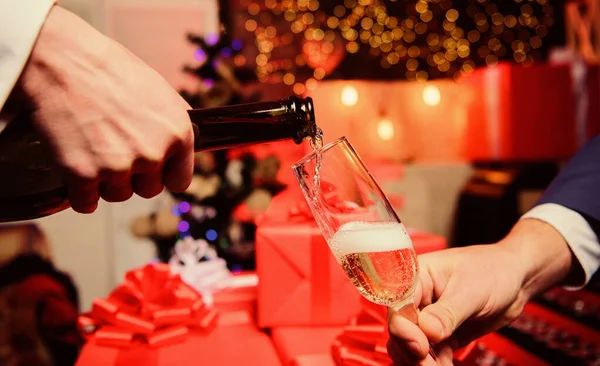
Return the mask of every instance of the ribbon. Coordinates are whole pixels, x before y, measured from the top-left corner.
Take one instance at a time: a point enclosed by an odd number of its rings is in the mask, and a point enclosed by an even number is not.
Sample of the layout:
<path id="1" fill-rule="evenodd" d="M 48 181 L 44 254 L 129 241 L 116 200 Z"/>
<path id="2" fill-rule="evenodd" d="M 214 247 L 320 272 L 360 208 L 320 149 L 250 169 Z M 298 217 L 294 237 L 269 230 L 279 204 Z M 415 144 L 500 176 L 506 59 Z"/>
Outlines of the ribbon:
<path id="1" fill-rule="evenodd" d="M 388 337 L 386 325 L 376 324 L 362 324 L 346 326 L 340 336 L 338 336 L 332 345 L 331 350 L 333 358 L 338 366 L 361 365 L 359 366 L 384 365 L 392 365 L 393 363 L 387 353 L 387 343 Z"/>
<path id="2" fill-rule="evenodd" d="M 363 306 L 360 313 L 351 319 L 350 324 L 343 328 L 343 332 L 336 338 L 331 347 L 331 354 L 337 366 L 386 366 L 394 364 L 387 353 L 387 342 L 389 338 L 387 326 L 386 308 L 369 302 L 362 299 Z M 472 341 L 469 345 L 454 352 L 454 358 L 456 362 L 464 361 L 468 355 L 472 353 L 477 343 Z"/>
<path id="3" fill-rule="evenodd" d="M 182 342 L 186 339 L 190 330 L 211 331 L 216 324 L 218 315 L 216 311 L 207 309 L 200 294 L 182 281 L 179 275 L 171 273 L 168 264 L 150 264 L 144 267 L 127 272 L 124 282 L 111 292 L 106 299 L 100 298 L 93 300 L 92 311 L 78 317 L 78 327 L 83 336 L 88 340 L 92 338 L 100 345 L 115 347 L 129 347 L 135 344 L 146 344 L 152 347 L 160 347 L 164 345 Z"/>

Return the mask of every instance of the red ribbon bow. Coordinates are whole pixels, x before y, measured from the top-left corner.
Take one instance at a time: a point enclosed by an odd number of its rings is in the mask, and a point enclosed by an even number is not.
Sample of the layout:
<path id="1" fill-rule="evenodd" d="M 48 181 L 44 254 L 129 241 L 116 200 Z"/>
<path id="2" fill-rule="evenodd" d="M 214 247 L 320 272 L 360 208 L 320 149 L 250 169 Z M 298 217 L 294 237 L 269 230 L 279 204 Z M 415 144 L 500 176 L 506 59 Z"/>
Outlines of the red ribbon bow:
<path id="1" fill-rule="evenodd" d="M 363 300 L 363 307 L 360 313 L 351 320 L 350 325 L 346 326 L 341 335 L 338 336 L 332 345 L 331 349 L 333 358 L 338 366 L 356 365 L 367 366 L 377 366 L 392 365 L 392 361 L 387 354 L 387 346 L 388 335 L 385 308 L 380 306 L 369 303 Z"/>
<path id="2" fill-rule="evenodd" d="M 388 366 L 394 364 L 387 353 L 387 342 L 389 338 L 387 323 L 386 307 L 371 303 L 366 300 L 362 300 L 363 306 L 360 313 L 351 319 L 350 325 L 346 326 L 343 331 L 336 339 L 332 345 L 331 350 L 334 361 L 339 366 Z M 454 352 L 454 358 L 456 362 L 464 361 L 473 351 L 476 346 L 476 341 L 472 341 L 469 345 Z"/>
<path id="3" fill-rule="evenodd" d="M 93 303 L 91 312 L 80 316 L 77 323 L 81 332 L 88 340 L 93 337 L 98 344 L 116 347 L 126 347 L 139 342 L 155 347 L 181 342 L 185 339 L 191 329 L 206 331 L 212 330 L 216 324 L 218 312 L 207 309 L 200 294 L 181 280 L 180 276 L 171 272 L 168 264 L 151 264 L 144 267 L 127 272 L 124 282 L 111 292 L 107 299 L 97 298 Z"/>

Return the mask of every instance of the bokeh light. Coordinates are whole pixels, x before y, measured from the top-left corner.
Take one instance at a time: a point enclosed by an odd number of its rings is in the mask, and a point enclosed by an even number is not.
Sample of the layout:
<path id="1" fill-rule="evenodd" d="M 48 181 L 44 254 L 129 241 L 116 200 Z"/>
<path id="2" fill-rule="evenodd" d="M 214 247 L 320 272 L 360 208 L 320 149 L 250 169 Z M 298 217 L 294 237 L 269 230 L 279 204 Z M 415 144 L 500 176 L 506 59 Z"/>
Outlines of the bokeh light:
<path id="1" fill-rule="evenodd" d="M 423 99 L 426 105 L 431 106 L 435 106 L 441 103 L 441 95 L 440 91 L 438 87 L 434 85 L 429 85 L 424 88 L 423 93 Z"/>
<path id="2" fill-rule="evenodd" d="M 351 58 L 355 54 L 377 58 L 381 68 L 396 70 L 394 75 L 404 74 L 408 80 L 422 81 L 442 77 L 455 77 L 472 73 L 475 67 L 492 66 L 505 59 L 528 65 L 541 59 L 547 51 L 546 38 L 556 15 L 553 7 L 548 0 L 471 0 L 467 3 L 447 0 L 414 0 L 406 2 L 377 0 L 340 0 L 336 6 L 323 5 L 317 0 L 264 0 L 264 6 L 253 0 L 247 0 L 243 3 L 247 8 L 245 28 L 256 36 L 256 46 L 265 60 L 257 65 L 256 73 L 261 81 L 285 83 L 299 90 L 314 85 L 305 83 L 310 77 L 320 81 L 333 72 L 335 67 L 324 66 L 328 56 L 340 52 Z M 306 42 L 315 42 L 308 53 L 300 49 L 301 56 L 283 56 L 276 48 L 297 44 L 301 49 Z M 291 73 L 296 77 L 292 84 L 284 76 Z"/>
<path id="3" fill-rule="evenodd" d="M 385 118 L 381 120 L 380 120 L 377 125 L 377 132 L 380 139 L 385 141 L 393 139 L 395 135 L 395 132 L 394 125 L 391 120 Z"/>
<path id="4" fill-rule="evenodd" d="M 355 87 L 348 85 L 343 88 L 341 94 L 341 100 L 344 105 L 349 106 L 353 106 L 357 104 L 358 100 L 358 93 Z"/>

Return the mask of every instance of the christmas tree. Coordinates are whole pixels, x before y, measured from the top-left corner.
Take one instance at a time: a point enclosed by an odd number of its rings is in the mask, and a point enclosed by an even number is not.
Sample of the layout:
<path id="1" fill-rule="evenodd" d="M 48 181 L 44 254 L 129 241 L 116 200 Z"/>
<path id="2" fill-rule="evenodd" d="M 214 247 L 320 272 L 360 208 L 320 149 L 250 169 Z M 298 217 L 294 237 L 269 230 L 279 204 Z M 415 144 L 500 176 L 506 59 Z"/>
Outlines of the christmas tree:
<path id="1" fill-rule="evenodd" d="M 170 193 L 175 200 L 173 208 L 135 219 L 131 229 L 135 236 L 149 238 L 155 244 L 160 262 L 169 262 L 174 253 L 173 249 L 179 240 L 190 237 L 196 240 L 204 240 L 217 251 L 218 255 L 226 260 L 230 269 L 254 269 L 254 235 L 256 227 L 254 218 L 265 211 L 272 196 L 285 188 L 275 179 L 279 168 L 279 160 L 273 156 L 260 160 L 250 153 L 239 154 L 233 158 L 232 151 L 223 150 L 214 152 L 202 152 L 196 154 L 195 172 L 189 189 L 183 193 Z M 248 84 L 256 80 L 256 70 L 244 67 L 243 42 L 230 37 L 229 22 L 225 4 L 220 4 L 220 20 L 222 25 L 220 33 L 203 36 L 188 34 L 188 40 L 198 47 L 194 54 L 197 64 L 193 66 L 185 65 L 183 71 L 199 79 L 195 92 L 179 91 L 192 108 L 209 108 L 258 101 L 261 95 L 248 92 Z"/>
<path id="2" fill-rule="evenodd" d="M 199 82 L 196 90 L 191 92 L 185 90 L 179 91 L 193 108 L 209 108 L 258 101 L 261 96 L 257 93 L 248 93 L 245 87 L 250 83 L 256 81 L 256 71 L 245 66 L 245 59 L 242 53 L 244 45 L 240 39 L 231 39 L 229 27 L 228 16 L 225 10 L 225 4 L 220 4 L 220 14 L 221 30 L 219 34 L 213 33 L 203 36 L 192 34 L 187 35 L 189 42 L 196 46 L 194 57 L 197 62 L 195 66 L 185 65 L 183 70 L 197 78 Z"/>

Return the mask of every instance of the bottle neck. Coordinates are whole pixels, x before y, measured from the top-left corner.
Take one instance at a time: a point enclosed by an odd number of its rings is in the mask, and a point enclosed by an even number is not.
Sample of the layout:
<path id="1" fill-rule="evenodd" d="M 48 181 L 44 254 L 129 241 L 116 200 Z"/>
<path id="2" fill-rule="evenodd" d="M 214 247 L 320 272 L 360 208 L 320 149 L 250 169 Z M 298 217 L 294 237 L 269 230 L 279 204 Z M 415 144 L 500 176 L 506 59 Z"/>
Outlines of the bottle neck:
<path id="1" fill-rule="evenodd" d="M 271 101 L 193 110 L 188 111 L 194 128 L 195 150 L 212 150 L 224 148 L 239 147 L 253 144 L 290 139 L 299 144 L 307 138 L 315 137 L 317 133 L 317 127 L 315 121 L 314 106 L 311 98 L 302 99 L 297 97 L 291 97 L 277 101 Z"/>

